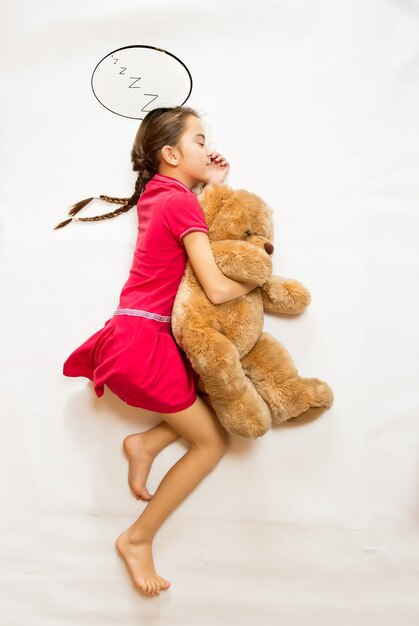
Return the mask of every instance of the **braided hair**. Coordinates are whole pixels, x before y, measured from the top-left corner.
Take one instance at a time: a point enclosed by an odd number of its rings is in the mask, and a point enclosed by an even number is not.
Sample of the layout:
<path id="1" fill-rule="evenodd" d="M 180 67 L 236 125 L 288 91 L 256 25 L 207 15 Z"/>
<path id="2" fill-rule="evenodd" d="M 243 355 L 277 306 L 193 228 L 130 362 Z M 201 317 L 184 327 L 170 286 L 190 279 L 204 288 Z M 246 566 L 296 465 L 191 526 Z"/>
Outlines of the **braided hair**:
<path id="1" fill-rule="evenodd" d="M 64 227 L 72 221 L 96 221 L 113 218 L 129 210 L 136 205 L 140 196 L 143 192 L 146 184 L 158 172 L 161 156 L 160 151 L 165 145 L 176 146 L 184 131 L 187 117 L 191 115 L 200 116 L 192 107 L 178 106 L 174 107 L 161 107 L 151 110 L 143 119 L 137 132 L 131 154 L 131 159 L 134 171 L 139 171 L 133 195 L 129 198 L 122 198 L 100 195 L 99 199 L 111 203 L 123 205 L 111 212 L 90 217 L 78 218 L 73 217 L 95 198 L 91 197 L 80 201 L 73 205 L 69 211 L 71 218 L 64 221 L 55 226 L 54 230 Z"/>

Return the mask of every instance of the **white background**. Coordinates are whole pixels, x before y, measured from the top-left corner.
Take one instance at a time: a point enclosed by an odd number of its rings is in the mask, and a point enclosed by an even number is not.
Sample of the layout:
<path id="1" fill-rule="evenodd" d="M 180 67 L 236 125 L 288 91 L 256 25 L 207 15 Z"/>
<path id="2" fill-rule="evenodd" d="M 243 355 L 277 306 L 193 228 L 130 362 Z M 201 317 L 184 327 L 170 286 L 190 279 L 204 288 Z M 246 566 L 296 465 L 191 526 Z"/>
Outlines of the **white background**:
<path id="1" fill-rule="evenodd" d="M 418 190 L 419 2 L 411 0 L 292 0 L 223 2 L 114 0 L 54 1 L 5 0 L 2 4 L 1 188 L 2 372 L 1 503 L 2 621 L 9 626 L 84 625 L 232 625 L 343 626 L 417 624 L 419 619 L 418 362 Z M 227 183 L 261 195 L 275 211 L 274 273 L 301 280 L 311 290 L 312 302 L 304 314 L 294 318 L 265 316 L 265 328 L 288 348 L 302 376 L 316 376 L 330 383 L 336 398 L 332 408 L 310 424 L 278 427 L 254 442 L 231 436 L 231 449 L 216 468 L 162 526 L 154 542 L 156 571 L 171 581 L 170 589 L 151 599 L 136 592 L 113 540 L 137 518 L 145 504 L 135 501 L 127 484 L 127 462 L 120 446 L 125 435 L 147 429 L 159 421 L 158 416 L 129 407 L 108 391 L 98 400 L 90 380 L 62 376 L 63 360 L 112 315 L 131 264 L 137 226 L 135 210 L 107 222 L 74 224 L 53 232 L 74 202 L 100 193 L 129 198 L 136 182 L 129 155 L 139 122 L 115 115 L 100 105 L 91 91 L 90 77 L 99 60 L 114 49 L 137 44 L 162 47 L 183 60 L 193 77 L 193 92 L 186 103 L 204 113 L 216 148 L 232 162 Z M 166 470 L 187 450 L 182 439 L 157 456 L 147 484 L 153 494 Z M 106 213 L 110 205 L 97 204 L 80 215 Z"/>

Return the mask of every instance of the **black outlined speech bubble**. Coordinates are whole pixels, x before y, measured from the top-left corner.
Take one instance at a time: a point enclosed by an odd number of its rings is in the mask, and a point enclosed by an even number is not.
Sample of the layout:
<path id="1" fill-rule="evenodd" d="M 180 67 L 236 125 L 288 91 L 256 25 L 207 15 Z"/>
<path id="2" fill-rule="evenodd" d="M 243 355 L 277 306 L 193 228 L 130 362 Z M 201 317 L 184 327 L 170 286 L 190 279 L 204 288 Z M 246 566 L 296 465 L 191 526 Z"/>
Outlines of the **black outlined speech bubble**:
<path id="1" fill-rule="evenodd" d="M 173 54 L 160 48 L 146 45 L 133 45 L 120 48 L 109 53 L 96 65 L 91 78 L 91 85 L 94 95 L 101 105 L 113 113 L 128 118 L 142 120 L 148 111 L 158 107 L 182 106 L 187 100 L 192 90 L 192 77 L 185 64 Z"/>

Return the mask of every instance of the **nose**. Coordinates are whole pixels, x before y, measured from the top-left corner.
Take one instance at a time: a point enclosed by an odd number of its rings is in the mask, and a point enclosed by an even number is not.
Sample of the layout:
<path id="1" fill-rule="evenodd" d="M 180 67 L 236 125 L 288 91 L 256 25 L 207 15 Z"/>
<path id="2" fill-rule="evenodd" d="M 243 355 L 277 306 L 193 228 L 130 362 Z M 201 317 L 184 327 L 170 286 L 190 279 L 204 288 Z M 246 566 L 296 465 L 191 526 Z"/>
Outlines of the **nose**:
<path id="1" fill-rule="evenodd" d="M 264 247 L 266 251 L 269 255 L 272 255 L 274 251 L 274 246 L 270 243 L 266 243 L 265 242 Z"/>

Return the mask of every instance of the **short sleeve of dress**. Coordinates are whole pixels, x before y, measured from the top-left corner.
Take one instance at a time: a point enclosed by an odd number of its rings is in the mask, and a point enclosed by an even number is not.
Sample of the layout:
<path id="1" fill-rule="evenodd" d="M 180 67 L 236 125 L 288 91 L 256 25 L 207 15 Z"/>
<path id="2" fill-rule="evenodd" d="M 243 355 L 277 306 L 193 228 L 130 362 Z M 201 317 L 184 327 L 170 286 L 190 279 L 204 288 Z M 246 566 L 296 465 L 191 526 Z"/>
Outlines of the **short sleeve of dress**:
<path id="1" fill-rule="evenodd" d="M 164 212 L 164 223 L 178 242 L 183 246 L 183 237 L 188 233 L 194 231 L 201 231 L 208 234 L 209 231 L 202 208 L 199 203 L 196 197 L 193 193 L 180 193 L 174 195 L 167 201 Z"/>

